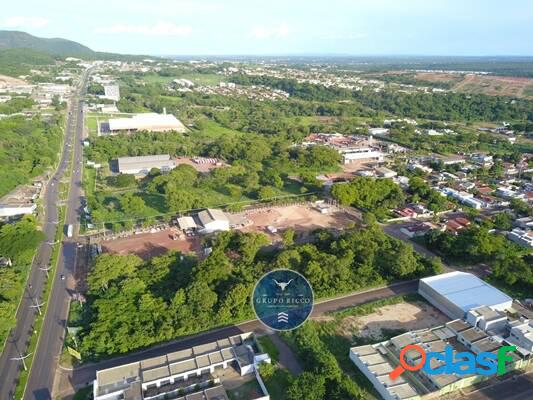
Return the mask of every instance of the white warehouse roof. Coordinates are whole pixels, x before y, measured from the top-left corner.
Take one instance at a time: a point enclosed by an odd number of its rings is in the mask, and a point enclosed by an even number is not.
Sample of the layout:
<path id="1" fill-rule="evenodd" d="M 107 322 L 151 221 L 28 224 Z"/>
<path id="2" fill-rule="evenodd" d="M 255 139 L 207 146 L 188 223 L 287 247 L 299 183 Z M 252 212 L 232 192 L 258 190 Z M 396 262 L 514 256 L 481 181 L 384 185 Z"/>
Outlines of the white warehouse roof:
<path id="1" fill-rule="evenodd" d="M 504 293 L 472 274 L 458 271 L 456 271 L 425 278 L 420 280 L 436 292 L 461 309 L 466 313 L 471 309 L 481 306 L 488 306 L 496 309 L 509 308 L 512 304 L 512 298 L 508 296 Z"/>
<path id="2" fill-rule="evenodd" d="M 143 114 L 138 114 L 130 118 L 117 118 L 109 119 L 109 127 L 110 131 L 144 130 L 151 131 L 169 131 L 173 130 L 181 132 L 186 131 L 185 127 L 174 115 L 168 114 L 145 113 Z"/>

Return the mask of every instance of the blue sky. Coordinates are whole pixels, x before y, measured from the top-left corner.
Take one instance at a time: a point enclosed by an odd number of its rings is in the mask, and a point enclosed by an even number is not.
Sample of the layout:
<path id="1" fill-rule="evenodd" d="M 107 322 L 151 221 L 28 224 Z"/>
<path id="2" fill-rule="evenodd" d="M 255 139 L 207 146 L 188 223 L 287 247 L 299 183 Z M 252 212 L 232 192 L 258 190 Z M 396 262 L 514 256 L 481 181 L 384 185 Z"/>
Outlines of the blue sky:
<path id="1" fill-rule="evenodd" d="M 533 1 L 527 0 L 314 0 L 153 0 L 149 1 L 123 0 L 27 0 L 4 2 L 0 19 L 0 29 L 22 30 L 42 37 L 62 37 L 78 41 L 96 50 L 138 54 L 324 54 L 378 55 L 408 54 L 418 55 L 533 55 Z"/>

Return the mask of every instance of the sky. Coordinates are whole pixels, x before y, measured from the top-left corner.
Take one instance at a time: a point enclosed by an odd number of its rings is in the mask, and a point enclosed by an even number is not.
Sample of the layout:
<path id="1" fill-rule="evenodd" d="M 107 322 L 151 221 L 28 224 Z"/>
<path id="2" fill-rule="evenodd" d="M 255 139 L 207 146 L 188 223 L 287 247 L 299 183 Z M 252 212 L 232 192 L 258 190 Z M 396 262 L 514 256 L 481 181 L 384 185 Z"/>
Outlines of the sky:
<path id="1" fill-rule="evenodd" d="M 128 0 L 26 0 L 4 2 L 0 19 L 0 29 L 20 30 L 42 37 L 61 37 L 77 41 L 95 50 L 134 54 L 169 55 L 303 55 L 307 54 L 378 55 L 512 55 L 533 56 L 533 0 L 262 0 L 152 0 L 148 1 Z"/>

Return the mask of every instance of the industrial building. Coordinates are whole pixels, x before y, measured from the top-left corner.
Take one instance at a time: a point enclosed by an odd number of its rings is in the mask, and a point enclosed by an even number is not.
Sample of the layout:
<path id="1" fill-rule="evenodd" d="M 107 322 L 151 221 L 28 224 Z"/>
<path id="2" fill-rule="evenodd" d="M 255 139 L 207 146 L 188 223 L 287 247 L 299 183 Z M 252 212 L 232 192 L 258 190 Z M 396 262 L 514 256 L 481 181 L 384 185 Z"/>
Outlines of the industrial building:
<path id="1" fill-rule="evenodd" d="M 119 366 L 97 371 L 93 387 L 93 395 L 95 400 L 117 400 L 121 399 L 144 400 L 160 400 L 169 398 L 187 400 L 227 400 L 228 396 L 217 373 L 219 370 L 234 369 L 236 377 L 254 374 L 263 393 L 257 400 L 269 400 L 269 395 L 257 371 L 259 363 L 271 361 L 267 354 L 256 354 L 253 349 L 256 345 L 253 333 L 248 332 L 242 334 L 160 356 Z"/>
<path id="2" fill-rule="evenodd" d="M 106 123 L 101 123 L 99 135 L 110 135 L 122 133 L 131 133 L 139 131 L 162 132 L 172 131 L 185 132 L 186 130 L 185 126 L 173 115 L 167 114 L 146 113 L 144 114 L 137 114 L 130 118 L 112 118 Z"/>
<path id="3" fill-rule="evenodd" d="M 119 173 L 139 175 L 147 175 L 153 167 L 163 172 L 168 172 L 176 167 L 176 162 L 167 154 L 162 155 L 141 156 L 135 157 L 121 157 L 117 159 L 117 168 Z"/>
<path id="4" fill-rule="evenodd" d="M 419 284 L 418 292 L 432 304 L 452 319 L 464 318 L 467 312 L 475 308 L 482 306 L 487 306 L 494 310 L 504 311 L 511 308 L 512 304 L 512 299 L 502 292 L 472 274 L 458 271 L 447 273 L 420 279 Z"/>

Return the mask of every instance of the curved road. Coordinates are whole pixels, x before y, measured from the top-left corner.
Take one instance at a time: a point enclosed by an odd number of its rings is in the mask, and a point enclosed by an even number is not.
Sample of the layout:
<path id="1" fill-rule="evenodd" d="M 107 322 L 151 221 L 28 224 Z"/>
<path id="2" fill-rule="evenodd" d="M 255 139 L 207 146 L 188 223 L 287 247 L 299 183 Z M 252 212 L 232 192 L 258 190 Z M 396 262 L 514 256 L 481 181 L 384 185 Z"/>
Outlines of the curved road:
<path id="1" fill-rule="evenodd" d="M 46 238 L 37 251 L 30 273 L 26 290 L 17 312 L 17 325 L 11 332 L 0 358 L 0 398 L 5 399 L 12 399 L 20 372 L 23 367 L 22 362 L 14 359 L 25 355 L 38 311 L 35 305 L 49 300 L 43 298 L 43 292 L 47 279 L 47 272 L 40 270 L 50 264 L 53 243 L 58 222 L 59 183 L 67 170 L 72 152 L 74 151 L 74 166 L 70 184 L 70 191 L 68 201 L 67 224 L 77 224 L 81 191 L 81 141 L 83 133 L 83 104 L 78 97 L 84 92 L 89 71 L 85 71 L 79 86 L 73 96 L 70 104 L 63 150 L 60 162 L 57 169 L 45 188 L 44 205 L 44 225 L 43 229 Z M 74 242 L 66 242 L 62 245 L 56 276 L 49 277 L 54 280 L 50 301 L 36 352 L 33 356 L 33 364 L 24 398 L 44 400 L 52 399 L 50 392 L 59 353 L 61 348 L 69 293 L 64 281 L 59 278 L 61 274 L 68 276 L 74 265 L 76 246 Z"/>

